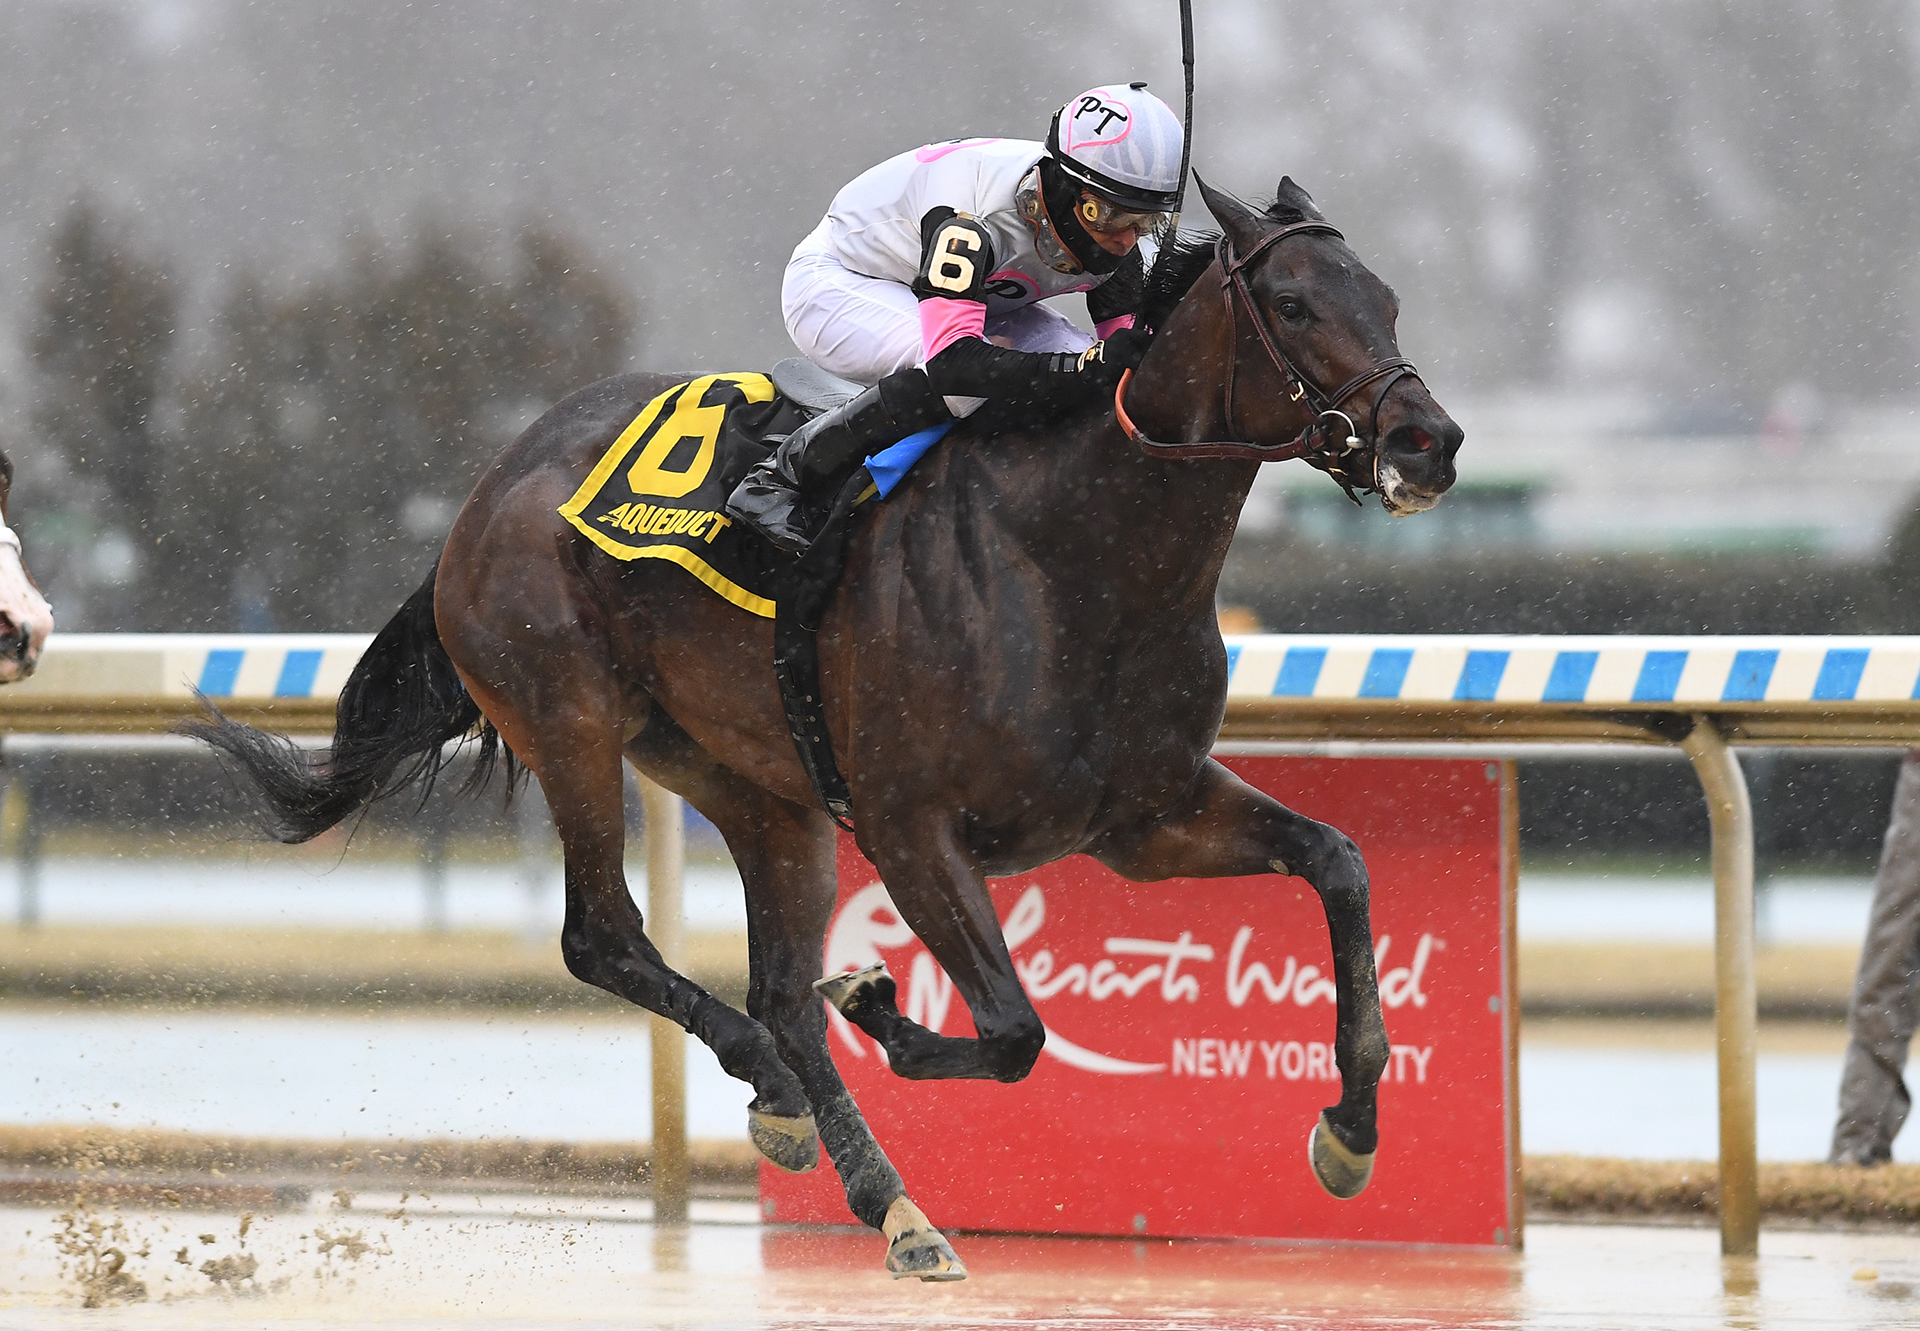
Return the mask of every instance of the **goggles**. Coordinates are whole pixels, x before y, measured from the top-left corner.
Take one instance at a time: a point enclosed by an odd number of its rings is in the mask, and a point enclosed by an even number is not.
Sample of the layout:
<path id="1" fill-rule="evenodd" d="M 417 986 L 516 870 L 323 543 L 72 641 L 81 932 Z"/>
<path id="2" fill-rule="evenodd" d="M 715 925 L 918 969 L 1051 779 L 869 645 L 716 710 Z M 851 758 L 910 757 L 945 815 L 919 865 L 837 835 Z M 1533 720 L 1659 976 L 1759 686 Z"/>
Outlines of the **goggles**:
<path id="1" fill-rule="evenodd" d="M 1076 219 L 1090 231 L 1110 235 L 1132 229 L 1138 236 L 1160 242 L 1171 231 L 1175 220 L 1173 213 L 1166 211 L 1145 211 L 1130 209 L 1084 191 L 1075 208 Z"/>

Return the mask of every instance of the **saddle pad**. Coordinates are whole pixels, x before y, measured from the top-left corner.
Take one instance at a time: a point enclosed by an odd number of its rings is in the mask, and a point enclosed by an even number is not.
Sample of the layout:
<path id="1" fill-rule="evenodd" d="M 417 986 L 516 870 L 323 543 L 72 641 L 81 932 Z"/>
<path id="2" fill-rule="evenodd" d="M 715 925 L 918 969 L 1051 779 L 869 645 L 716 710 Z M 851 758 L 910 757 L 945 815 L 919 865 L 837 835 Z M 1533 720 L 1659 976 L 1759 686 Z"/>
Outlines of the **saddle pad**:
<path id="1" fill-rule="evenodd" d="M 620 560 L 660 559 L 679 565 L 720 597 L 753 614 L 772 619 L 782 556 L 765 542 L 738 528 L 724 512 L 725 501 L 748 470 L 770 453 L 763 436 L 790 432 L 802 421 L 799 411 L 779 395 L 769 378 L 756 372 L 706 375 L 672 387 L 645 405 L 558 512 L 605 552 Z"/>

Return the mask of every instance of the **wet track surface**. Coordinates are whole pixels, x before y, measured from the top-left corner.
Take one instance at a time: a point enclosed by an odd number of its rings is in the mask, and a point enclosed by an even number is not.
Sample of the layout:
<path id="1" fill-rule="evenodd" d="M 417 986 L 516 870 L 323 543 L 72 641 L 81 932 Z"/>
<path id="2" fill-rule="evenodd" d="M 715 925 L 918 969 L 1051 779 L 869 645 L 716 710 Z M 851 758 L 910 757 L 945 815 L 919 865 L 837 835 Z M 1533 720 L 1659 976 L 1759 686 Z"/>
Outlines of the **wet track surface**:
<path id="1" fill-rule="evenodd" d="M 1768 1232 L 1759 1260 L 1722 1261 L 1711 1230 L 1537 1224 L 1524 1255 L 1290 1245 L 957 1236 L 973 1278 L 950 1286 L 891 1281 L 880 1271 L 881 1240 L 865 1233 L 764 1228 L 754 1223 L 750 1204 L 698 1203 L 695 1224 L 676 1228 L 646 1222 L 646 1202 L 441 1195 L 430 1199 L 362 1194 L 347 1211 L 317 1199 L 314 1208 L 253 1219 L 241 1246 L 239 1216 L 199 1212 L 117 1212 L 131 1250 L 151 1254 L 128 1264 L 150 1287 L 147 1302 L 89 1311 L 52 1238 L 62 1227 L 55 1210 L 0 1208 L 0 1328 L 254 1326 L 311 1323 L 402 1327 L 999 1328 L 1317 1328 L 1910 1327 L 1920 1322 L 1920 1235 Z M 199 1267 L 246 1256 L 257 1262 L 257 1292 L 222 1293 Z"/>

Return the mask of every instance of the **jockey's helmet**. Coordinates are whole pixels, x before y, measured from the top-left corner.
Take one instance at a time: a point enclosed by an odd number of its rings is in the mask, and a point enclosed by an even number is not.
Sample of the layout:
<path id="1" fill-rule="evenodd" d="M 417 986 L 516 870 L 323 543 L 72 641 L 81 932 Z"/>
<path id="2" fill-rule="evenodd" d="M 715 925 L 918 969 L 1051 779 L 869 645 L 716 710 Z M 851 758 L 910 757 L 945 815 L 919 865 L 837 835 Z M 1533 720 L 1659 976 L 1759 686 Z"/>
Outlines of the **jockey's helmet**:
<path id="1" fill-rule="evenodd" d="M 1114 211 L 1124 214 L 1167 214 L 1177 205 L 1183 142 L 1182 124 L 1173 111 L 1141 83 L 1095 87 L 1071 99 L 1054 115 L 1045 146 L 1061 170 Z M 1098 227 L 1104 219 L 1091 219 Z"/>

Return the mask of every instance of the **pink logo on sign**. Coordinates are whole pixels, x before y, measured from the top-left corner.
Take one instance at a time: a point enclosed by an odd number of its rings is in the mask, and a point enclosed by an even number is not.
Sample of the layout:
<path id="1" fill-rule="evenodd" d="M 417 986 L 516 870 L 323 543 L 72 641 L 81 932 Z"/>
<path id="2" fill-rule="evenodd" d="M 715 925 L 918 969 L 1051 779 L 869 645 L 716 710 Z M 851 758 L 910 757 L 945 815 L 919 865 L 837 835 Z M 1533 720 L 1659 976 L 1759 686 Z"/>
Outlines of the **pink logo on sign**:
<path id="1" fill-rule="evenodd" d="M 1337 995 L 1331 977 L 1290 953 L 1276 960 L 1255 944 L 1255 927 L 1241 924 L 1227 950 L 1224 976 L 1219 973 L 1220 950 L 1204 939 L 1212 932 L 1204 921 L 1169 938 L 1113 936 L 1073 939 L 1060 954 L 1040 936 L 1048 914 L 1045 888 L 1028 885 L 1001 923 L 1005 941 L 1025 990 L 1038 1005 L 1063 994 L 1103 1004 L 1112 1000 L 1194 1004 L 1217 987 L 1232 1009 L 1244 1008 L 1257 994 L 1268 1004 L 1335 1005 Z M 956 994 L 950 978 L 925 950 L 898 913 L 882 883 L 873 882 L 853 892 L 836 913 L 825 945 L 825 973 L 832 974 L 890 961 L 903 994 L 905 1015 L 936 1033 L 943 1033 Z M 1422 932 L 1410 964 L 1389 968 L 1393 936 L 1380 934 L 1374 950 L 1382 1000 L 1387 1010 L 1428 1005 L 1422 982 L 1436 948 L 1445 949 L 1445 942 Z M 1166 1061 L 1145 1062 L 1096 1051 L 1068 1040 L 1051 1020 L 1046 1025 L 1045 1054 L 1081 1071 L 1110 1075 L 1157 1073 L 1167 1069 Z M 853 1057 L 867 1057 L 869 1043 L 839 1012 L 829 1009 L 830 1025 Z M 1183 1041 L 1174 1040 L 1175 1076 L 1179 1073 Z M 1418 1053 L 1422 1081 L 1429 1046 Z M 1097 943 L 1092 959 L 1074 951 Z M 1105 1028 L 1113 1022 L 1099 1018 L 1091 1025 Z"/>
<path id="2" fill-rule="evenodd" d="M 1127 136 L 1131 128 L 1131 116 L 1127 107 L 1120 103 L 1107 101 L 1094 94 L 1086 94 L 1077 100 L 1072 114 L 1068 119 L 1066 148 L 1070 150 L 1119 142 Z"/>

